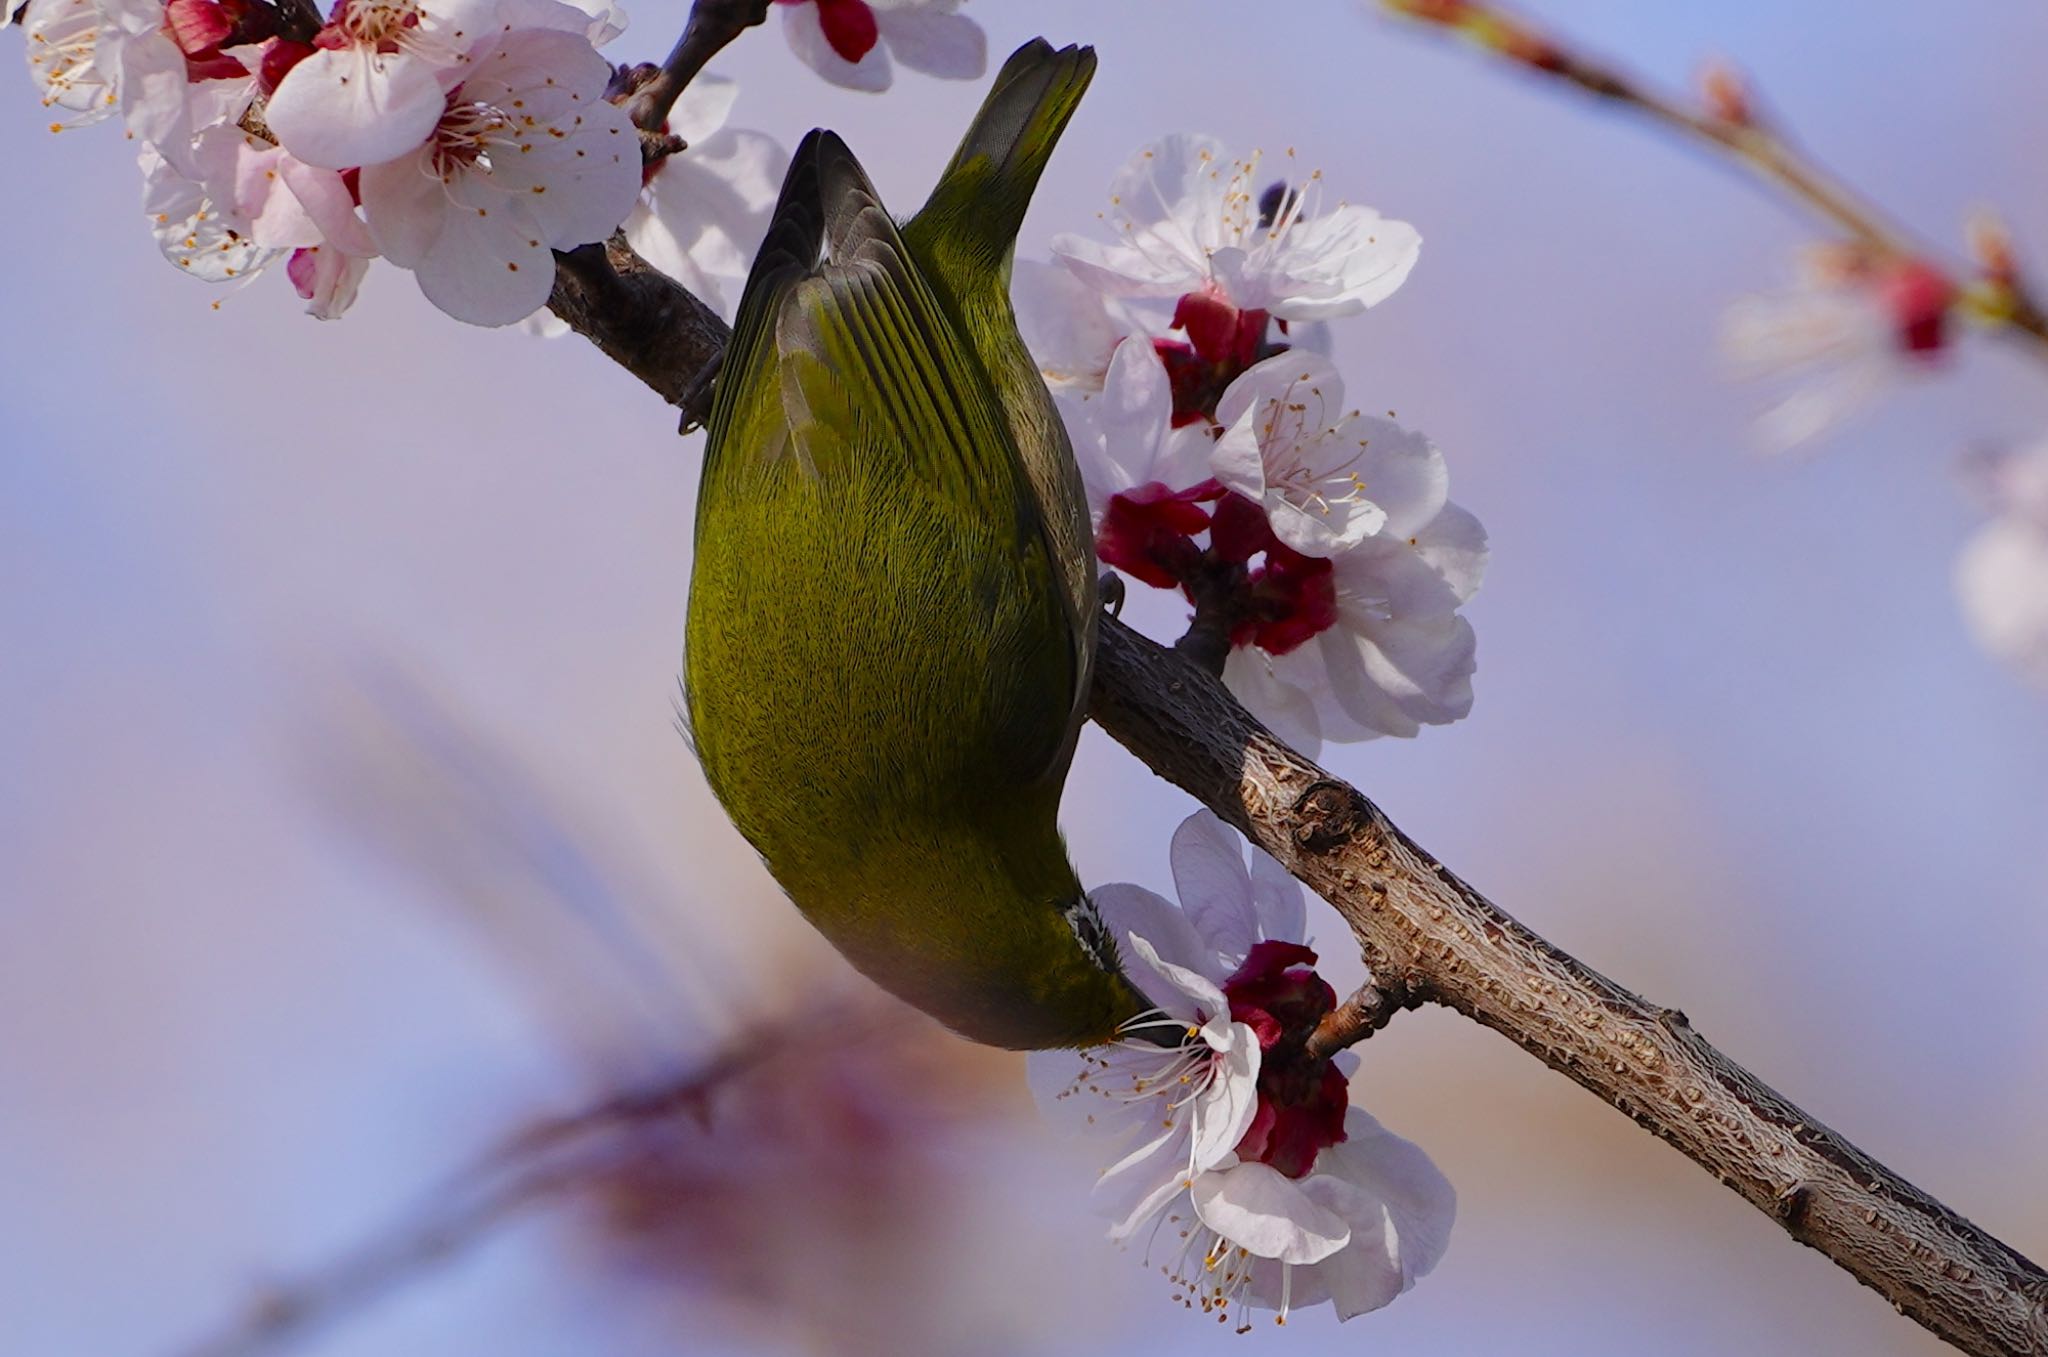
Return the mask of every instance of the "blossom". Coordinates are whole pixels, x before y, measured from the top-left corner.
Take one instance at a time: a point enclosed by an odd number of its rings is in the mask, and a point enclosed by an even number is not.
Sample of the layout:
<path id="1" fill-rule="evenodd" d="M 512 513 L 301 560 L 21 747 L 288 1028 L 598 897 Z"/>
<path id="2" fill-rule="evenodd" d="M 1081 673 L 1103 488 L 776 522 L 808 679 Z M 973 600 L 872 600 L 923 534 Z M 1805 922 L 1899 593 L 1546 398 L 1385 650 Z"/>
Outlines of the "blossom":
<path id="1" fill-rule="evenodd" d="M 449 90 L 463 78 L 471 47 L 489 23 L 486 10 L 472 0 L 339 0 L 313 42 L 314 50 L 290 66 L 267 101 L 265 118 L 280 143 L 307 164 L 338 170 L 387 162 L 425 143 L 443 116 Z"/>
<path id="2" fill-rule="evenodd" d="M 1180 907 L 1136 885 L 1116 884 L 1092 893 L 1134 983 L 1159 1008 L 1115 1043 L 1078 1053 L 1037 1053 L 1030 1059 L 1033 1083 L 1050 1115 L 1115 1142 L 1118 1156 L 1098 1181 L 1095 1197 L 1117 1243 L 1141 1242 L 1149 1266 L 1154 1249 L 1186 1304 L 1226 1317 L 1236 1308 L 1242 1327 L 1254 1308 L 1272 1309 L 1283 1323 L 1292 1307 L 1329 1301 L 1342 1319 L 1383 1306 L 1432 1269 L 1447 1247 L 1456 1194 L 1424 1153 L 1348 1103 L 1356 1057 L 1312 1058 L 1301 1043 L 1337 1002 L 1301 938 L 1306 916 L 1300 889 L 1271 858 L 1255 850 L 1249 868 L 1234 833 L 1204 810 L 1176 830 L 1171 856 Z M 1183 1036 L 1167 1046 L 1144 1039 L 1147 1033 Z"/>
<path id="3" fill-rule="evenodd" d="M 1384 506 L 1390 515 L 1379 532 L 1328 557 L 1308 557 L 1275 540 L 1266 544 L 1265 558 L 1248 576 L 1249 605 L 1234 626 L 1223 678 L 1236 696 L 1282 738 L 1313 755 L 1325 740 L 1352 741 L 1386 735 L 1414 736 L 1424 724 L 1446 724 L 1470 714 L 1475 660 L 1474 630 L 1457 609 L 1478 589 L 1487 559 L 1485 532 L 1475 517 L 1433 489 Z M 1427 481 L 1442 459 L 1434 447 L 1422 442 L 1417 481 Z"/>
<path id="4" fill-rule="evenodd" d="M 958 12 L 961 0 L 775 0 L 782 10 L 785 35 L 795 53 L 828 81 L 847 88 L 875 92 L 887 89 L 894 79 L 892 61 L 936 77 L 978 79 L 986 69 L 986 37 L 977 23 Z"/>
<path id="5" fill-rule="evenodd" d="M 512 324 L 539 309 L 552 290 L 554 250 L 603 239 L 626 217 L 640 192 L 640 150 L 624 110 L 604 98 L 612 67 L 594 49 L 580 31 L 534 28 L 498 33 L 477 48 L 463 82 L 452 91 L 423 145 L 398 159 L 363 169 L 360 182 L 364 218 L 379 251 L 393 262 L 413 270 L 427 299 L 458 319 L 485 325 Z"/>
<path id="6" fill-rule="evenodd" d="M 1111 358 L 1124 338 L 1149 332 L 1148 325 L 1124 299 L 1108 297 L 1063 268 L 1035 259 L 1014 262 L 1010 297 L 1021 335 L 1052 391 L 1083 396 L 1101 391 Z"/>
<path id="7" fill-rule="evenodd" d="M 1413 227 L 1352 203 L 1321 211 L 1322 173 L 1290 174 L 1273 185 L 1260 185 L 1262 152 L 1237 160 L 1215 138 L 1176 133 L 1141 149 L 1112 180 L 1108 220 L 1121 239 L 1112 245 L 1069 233 L 1055 238 L 1052 249 L 1061 262 L 1085 282 L 1112 296 L 1178 299 L 1176 322 L 1205 356 L 1214 357 L 1244 323 L 1239 313 L 1262 313 L 1287 321 L 1324 321 L 1361 312 L 1395 292 L 1419 258 L 1420 237 Z"/>
<path id="8" fill-rule="evenodd" d="M 1201 554 L 1192 539 L 1210 526 L 1210 513 L 1200 506 L 1222 494 L 1209 469 L 1210 440 L 1203 429 L 1172 427 L 1172 394 L 1165 368 L 1148 340 L 1133 336 L 1116 347 L 1099 393 L 1069 392 L 1055 396 L 1070 432 L 1090 508 L 1099 558 L 1156 587 L 1175 587 Z"/>
<path id="9" fill-rule="evenodd" d="M 1744 298 L 1729 309 L 1723 325 L 1722 344 L 1740 374 L 1789 382 L 1793 390 L 1760 418 L 1760 431 L 1769 445 L 1785 450 L 1812 439 L 1866 405 L 1890 383 L 1928 371 L 1947 350 L 1950 338 L 1949 316 L 1958 294 L 1953 284 L 1931 265 L 1913 258 L 1878 254 L 1859 247 L 1838 247 L 1809 253 L 1794 287 L 1781 293 Z"/>
<path id="10" fill-rule="evenodd" d="M 643 258 L 731 320 L 754 254 L 766 232 L 789 155 L 774 139 L 762 133 L 726 125 L 739 90 L 735 81 L 712 75 L 699 75 L 677 101 L 666 126 L 686 147 L 652 165 L 643 194 L 622 225 L 628 241 Z"/>
<path id="11" fill-rule="evenodd" d="M 1336 369 L 1320 355 L 1286 352 L 1257 364 L 1231 385 L 1219 402 L 1215 416 L 1222 429 L 1211 458 L 1221 484 L 1260 504 L 1278 540 L 1296 551 L 1315 556 L 1332 556 L 1381 531 L 1389 521 L 1388 505 L 1441 497 L 1448 479 L 1440 456 L 1431 456 L 1427 441 L 1388 420 L 1343 410 L 1344 384 Z"/>
<path id="12" fill-rule="evenodd" d="M 2038 442 L 2023 450 L 1985 453 L 1972 464 L 1973 480 L 1995 515 L 1967 544 L 1956 562 L 1954 580 L 1965 622 L 1981 647 L 2032 683 L 2048 689 L 2048 442 Z"/>
<path id="13" fill-rule="evenodd" d="M 100 41 L 108 22 L 95 0 L 30 0 L 18 17 L 26 39 L 26 54 L 31 77 L 39 90 L 44 107 L 61 108 L 74 116 L 52 125 L 52 129 L 89 124 L 111 115 L 119 106 L 118 67 Z"/>
<path id="14" fill-rule="evenodd" d="M 212 283 L 248 279 L 277 257 L 278 249 L 258 243 L 244 218 L 229 205 L 218 201 L 203 183 L 187 176 L 149 145 L 138 155 L 145 182 L 143 205 L 151 224 L 151 230 L 166 258 L 190 275 Z"/>

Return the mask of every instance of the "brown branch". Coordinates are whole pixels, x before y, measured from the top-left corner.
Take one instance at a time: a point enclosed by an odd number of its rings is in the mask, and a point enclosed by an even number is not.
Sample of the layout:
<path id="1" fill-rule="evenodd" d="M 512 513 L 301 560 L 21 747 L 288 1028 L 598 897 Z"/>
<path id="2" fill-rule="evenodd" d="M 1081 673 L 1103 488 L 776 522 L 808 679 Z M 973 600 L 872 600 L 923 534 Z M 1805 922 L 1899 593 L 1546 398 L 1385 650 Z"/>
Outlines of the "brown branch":
<path id="1" fill-rule="evenodd" d="M 1696 109 L 1653 90 L 1639 80 L 1571 49 L 1564 41 L 1502 10 L 1475 0 L 1381 0 L 1389 11 L 1462 35 L 1485 50 L 1663 124 L 1715 148 L 1753 176 L 1838 227 L 1857 244 L 1884 258 L 1929 261 L 1929 252 L 1913 243 L 1909 233 L 1834 179 L 1748 110 L 1740 117 L 1720 116 L 1710 109 Z M 1971 315 L 2048 353 L 2048 315 L 2035 288 L 2015 272 L 1981 280 L 1996 294 L 1971 307 Z"/>
<path id="2" fill-rule="evenodd" d="M 1148 766 L 1229 820 L 1336 907 L 1353 929 L 1378 983 L 1420 992 L 1499 1032 L 1693 1159 L 1800 1241 L 1821 1251 L 1917 1322 L 1964 1351 L 1986 1357 L 2048 1352 L 2048 1273 L 1865 1154 L 1710 1045 L 1678 1011 L 1654 1005 L 1589 968 L 1507 915 L 1408 839 L 1368 798 L 1282 745 L 1195 664 L 1104 617 L 1092 712 L 1099 724 Z"/>
<path id="3" fill-rule="evenodd" d="M 620 232 L 607 242 L 557 253 L 557 277 L 547 306 L 553 313 L 661 396 L 664 401 L 685 410 L 687 426 L 729 337 L 729 326 L 709 307 L 636 254 Z"/>
<path id="4" fill-rule="evenodd" d="M 1927 1329 L 1972 1354 L 2048 1353 L 2048 1274 L 1822 1125 L 1706 1042 L 1677 1011 L 1650 1004 L 1529 931 L 1412 843 L 1363 795 L 1288 749 L 1248 715 L 1201 665 L 1104 616 L 1092 708 L 1097 722 L 1152 769 L 1231 821 L 1337 908 L 1354 930 L 1379 991 L 1352 998 L 1313 1039 L 1334 1049 L 1367 1034 L 1399 1008 L 1425 1000 L 1444 1004 L 1503 1034 L 1685 1154 L 1807 1245 L 1818 1249 Z M 701 393 L 727 332 L 707 307 L 635 257 L 616 236 L 610 246 L 569 252 L 552 308 L 673 405 Z"/>
<path id="5" fill-rule="evenodd" d="M 764 23 L 770 0 L 695 0 L 684 31 L 660 68 L 637 89 L 625 105 L 634 123 L 645 130 L 660 129 L 680 94 L 715 55 L 748 28 Z"/>

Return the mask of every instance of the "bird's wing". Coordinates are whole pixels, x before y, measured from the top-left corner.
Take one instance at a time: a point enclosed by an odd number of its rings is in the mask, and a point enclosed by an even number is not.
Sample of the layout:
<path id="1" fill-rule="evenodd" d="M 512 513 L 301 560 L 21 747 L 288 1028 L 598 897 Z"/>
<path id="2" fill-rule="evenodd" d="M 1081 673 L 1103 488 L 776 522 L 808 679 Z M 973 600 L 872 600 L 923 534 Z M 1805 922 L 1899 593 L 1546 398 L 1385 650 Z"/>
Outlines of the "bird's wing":
<path id="1" fill-rule="evenodd" d="M 750 493 L 782 457 L 827 486 L 846 475 L 900 477 L 905 490 L 957 514 L 961 532 L 989 542 L 1021 588 L 1065 602 L 1047 529 L 983 361 L 928 285 L 858 162 L 835 133 L 814 130 L 800 143 L 741 304 L 733 338 L 709 426 L 703 495 Z M 1068 651 L 1062 697 L 1071 698 L 1082 678 L 1068 639 L 1048 634 L 1047 643 Z M 1045 750 L 1045 766 L 1024 771 L 1031 775 L 1062 773 L 1070 746 Z M 772 395 L 753 384 L 771 380 L 777 385 Z"/>

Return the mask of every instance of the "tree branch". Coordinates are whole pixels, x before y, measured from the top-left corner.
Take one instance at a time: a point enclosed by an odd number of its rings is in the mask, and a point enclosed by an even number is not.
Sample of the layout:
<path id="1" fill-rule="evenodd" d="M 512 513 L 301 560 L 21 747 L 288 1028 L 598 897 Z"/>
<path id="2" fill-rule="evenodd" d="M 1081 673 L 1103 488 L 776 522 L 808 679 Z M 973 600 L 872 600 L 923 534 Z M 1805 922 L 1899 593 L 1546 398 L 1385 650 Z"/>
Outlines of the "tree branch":
<path id="1" fill-rule="evenodd" d="M 620 232 L 608 241 L 557 253 L 557 276 L 548 307 L 555 315 L 688 416 L 708 388 L 701 377 L 714 370 L 731 332 L 722 319 L 700 300 L 637 255 Z"/>
<path id="2" fill-rule="evenodd" d="M 1488 1026 L 1586 1088 L 1692 1159 L 1808 1246 L 1818 1249 L 1926 1328 L 1964 1351 L 1985 1357 L 2048 1352 L 2048 1273 L 1870 1157 L 1714 1048 L 1676 1011 L 1647 1002 L 1531 932 L 1414 844 L 1367 797 L 1282 745 L 1201 668 L 1105 617 L 1091 713 L 1100 725 L 1148 766 L 1229 820 L 1338 909 L 1354 931 L 1378 984 L 1424 995 Z"/>
<path id="3" fill-rule="evenodd" d="M 695 0 L 683 34 L 657 72 L 633 94 L 625 106 L 634 123 L 645 130 L 660 129 L 680 94 L 715 55 L 748 28 L 764 23 L 770 0 Z"/>
<path id="4" fill-rule="evenodd" d="M 1353 997 L 1313 1039 L 1336 1050 L 1420 999 L 1442 1003 L 1503 1034 L 1685 1154 L 1807 1245 L 1819 1250 L 1926 1328 L 1964 1351 L 1986 1357 L 2048 1353 L 2048 1273 L 1850 1144 L 1707 1043 L 1678 1011 L 1650 1004 L 1529 931 L 1412 843 L 1361 793 L 1283 746 L 1198 665 L 1105 615 L 1091 711 L 1097 722 L 1148 766 L 1229 820 L 1336 907 L 1353 929 L 1380 994 Z M 723 346 L 726 329 L 696 298 L 637 258 L 616 236 L 609 246 L 569 252 L 550 307 L 672 404 L 683 404 Z"/>

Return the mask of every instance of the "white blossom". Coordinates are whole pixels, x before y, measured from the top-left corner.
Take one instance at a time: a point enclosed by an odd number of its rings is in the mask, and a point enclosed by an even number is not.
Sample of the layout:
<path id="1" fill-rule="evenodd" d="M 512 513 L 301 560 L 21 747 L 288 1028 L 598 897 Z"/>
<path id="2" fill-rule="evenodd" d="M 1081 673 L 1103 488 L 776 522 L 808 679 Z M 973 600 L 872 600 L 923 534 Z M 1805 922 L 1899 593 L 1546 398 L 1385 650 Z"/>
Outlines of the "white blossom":
<path id="1" fill-rule="evenodd" d="M 1476 661 L 1473 629 L 1457 610 L 1477 590 L 1488 555 L 1484 531 L 1474 516 L 1454 504 L 1443 503 L 1430 515 L 1391 517 L 1381 532 L 1328 558 L 1325 576 L 1319 558 L 1267 562 L 1267 580 L 1286 612 L 1228 655 L 1223 677 L 1238 698 L 1285 740 L 1313 756 L 1324 741 L 1355 741 L 1384 735 L 1414 736 L 1424 724 L 1446 724 L 1470 714 Z"/>
<path id="2" fill-rule="evenodd" d="M 1050 1116 L 1107 1142 L 1114 1158 L 1095 1188 L 1096 1207 L 1112 1221 L 1110 1237 L 1167 1271 L 1187 1304 L 1247 1323 L 1252 1309 L 1271 1309 L 1283 1323 L 1291 1309 L 1328 1300 L 1342 1319 L 1383 1306 L 1432 1269 L 1447 1247 L 1456 1195 L 1424 1153 L 1345 1101 L 1356 1058 L 1311 1059 L 1276 1014 L 1310 1022 L 1336 1001 L 1301 940 L 1305 917 L 1300 887 L 1257 849 L 1248 868 L 1235 833 L 1206 810 L 1184 822 L 1173 838 L 1172 861 L 1180 908 L 1138 886 L 1119 884 L 1092 893 L 1136 986 L 1158 1005 L 1157 1015 L 1112 1045 L 1078 1053 L 1037 1053 L 1030 1059 L 1033 1084 Z M 1140 1039 L 1144 1031 L 1171 1034 L 1177 1026 L 1187 1039 L 1165 1047 Z"/>
<path id="3" fill-rule="evenodd" d="M 1347 202 L 1323 211 L 1321 171 L 1298 171 L 1290 150 L 1280 167 L 1266 167 L 1259 151 L 1238 160 L 1215 138 L 1176 133 L 1141 149 L 1112 180 L 1108 221 L 1119 239 L 1109 244 L 1072 234 L 1054 238 L 1053 253 L 1082 280 L 1110 295 L 1153 298 L 1206 297 L 1241 311 L 1259 310 L 1286 321 L 1318 321 L 1354 314 L 1382 301 L 1401 285 L 1419 257 L 1420 237 L 1413 227 Z"/>
<path id="4" fill-rule="evenodd" d="M 165 257 L 185 272 L 204 281 L 222 283 L 247 280 L 281 254 L 279 249 L 257 243 L 248 221 L 235 211 L 232 203 L 216 200 L 201 181 L 190 178 L 168 162 L 155 148 L 146 146 L 138 157 L 144 176 L 144 211 L 149 217 L 150 229 Z"/>
<path id="5" fill-rule="evenodd" d="M 714 75 L 699 75 L 683 93 L 668 119 L 668 130 L 686 142 L 685 149 L 661 160 L 623 227 L 629 243 L 645 259 L 730 320 L 755 253 L 766 232 L 788 158 L 787 152 L 767 134 L 726 125 L 739 90 L 735 81 Z"/>
<path id="6" fill-rule="evenodd" d="M 1865 407 L 1890 385 L 1927 372 L 1947 347 L 1947 313 L 1955 298 L 1954 288 L 1939 272 L 1916 260 L 1878 257 L 1851 247 L 1809 252 L 1791 289 L 1744 298 L 1730 307 L 1723 322 L 1722 345 L 1738 376 L 1771 381 L 1786 391 L 1759 419 L 1759 432 L 1767 446 L 1784 451 L 1812 440 Z"/>
<path id="7" fill-rule="evenodd" d="M 1212 441 L 1204 428 L 1172 428 L 1172 395 L 1166 371 L 1148 339 L 1133 336 L 1116 346 L 1099 391 L 1069 390 L 1055 395 L 1068 425 L 1094 523 L 1100 528 L 1112 497 L 1149 488 L 1182 493 L 1212 478 L 1209 457 Z"/>
<path id="8" fill-rule="evenodd" d="M 119 110 L 118 66 L 112 45 L 103 46 L 101 39 L 110 22 L 95 0 L 30 0 L 20 16 L 29 71 L 45 107 L 60 108 L 73 116 L 52 124 L 52 130 L 96 122 Z"/>
<path id="9" fill-rule="evenodd" d="M 1110 297 L 1087 284 L 1063 267 L 1036 260 L 1017 260 L 1012 269 L 1011 298 L 1020 333 L 1049 387 L 1056 393 L 1090 394 L 1101 390 L 1113 354 L 1125 338 L 1164 330 L 1165 326 L 1145 318 L 1123 299 Z"/>
<path id="10" fill-rule="evenodd" d="M 1344 409 L 1344 383 L 1334 367 L 1318 354 L 1288 351 L 1251 367 L 1226 390 L 1215 413 L 1221 432 L 1211 458 L 1221 484 L 1262 505 L 1277 537 L 1290 548 L 1308 555 L 1333 556 L 1384 530 L 1393 511 L 1411 520 L 1416 506 L 1441 504 L 1447 488 L 1447 471 L 1426 440 L 1386 419 Z"/>
<path id="11" fill-rule="evenodd" d="M 958 79 L 977 79 L 986 71 L 986 38 L 978 23 L 958 12 L 962 0 L 775 0 L 782 12 L 785 35 L 794 53 L 828 81 L 847 88 L 875 92 L 887 89 L 894 79 L 894 63 L 935 76 Z"/>
<path id="12" fill-rule="evenodd" d="M 2048 690 L 2048 442 L 2038 442 L 2021 450 L 1986 453 L 1971 468 L 1978 489 L 1995 514 L 1965 546 L 1955 565 L 1955 585 L 1965 621 L 1980 646 L 2031 683 Z"/>

